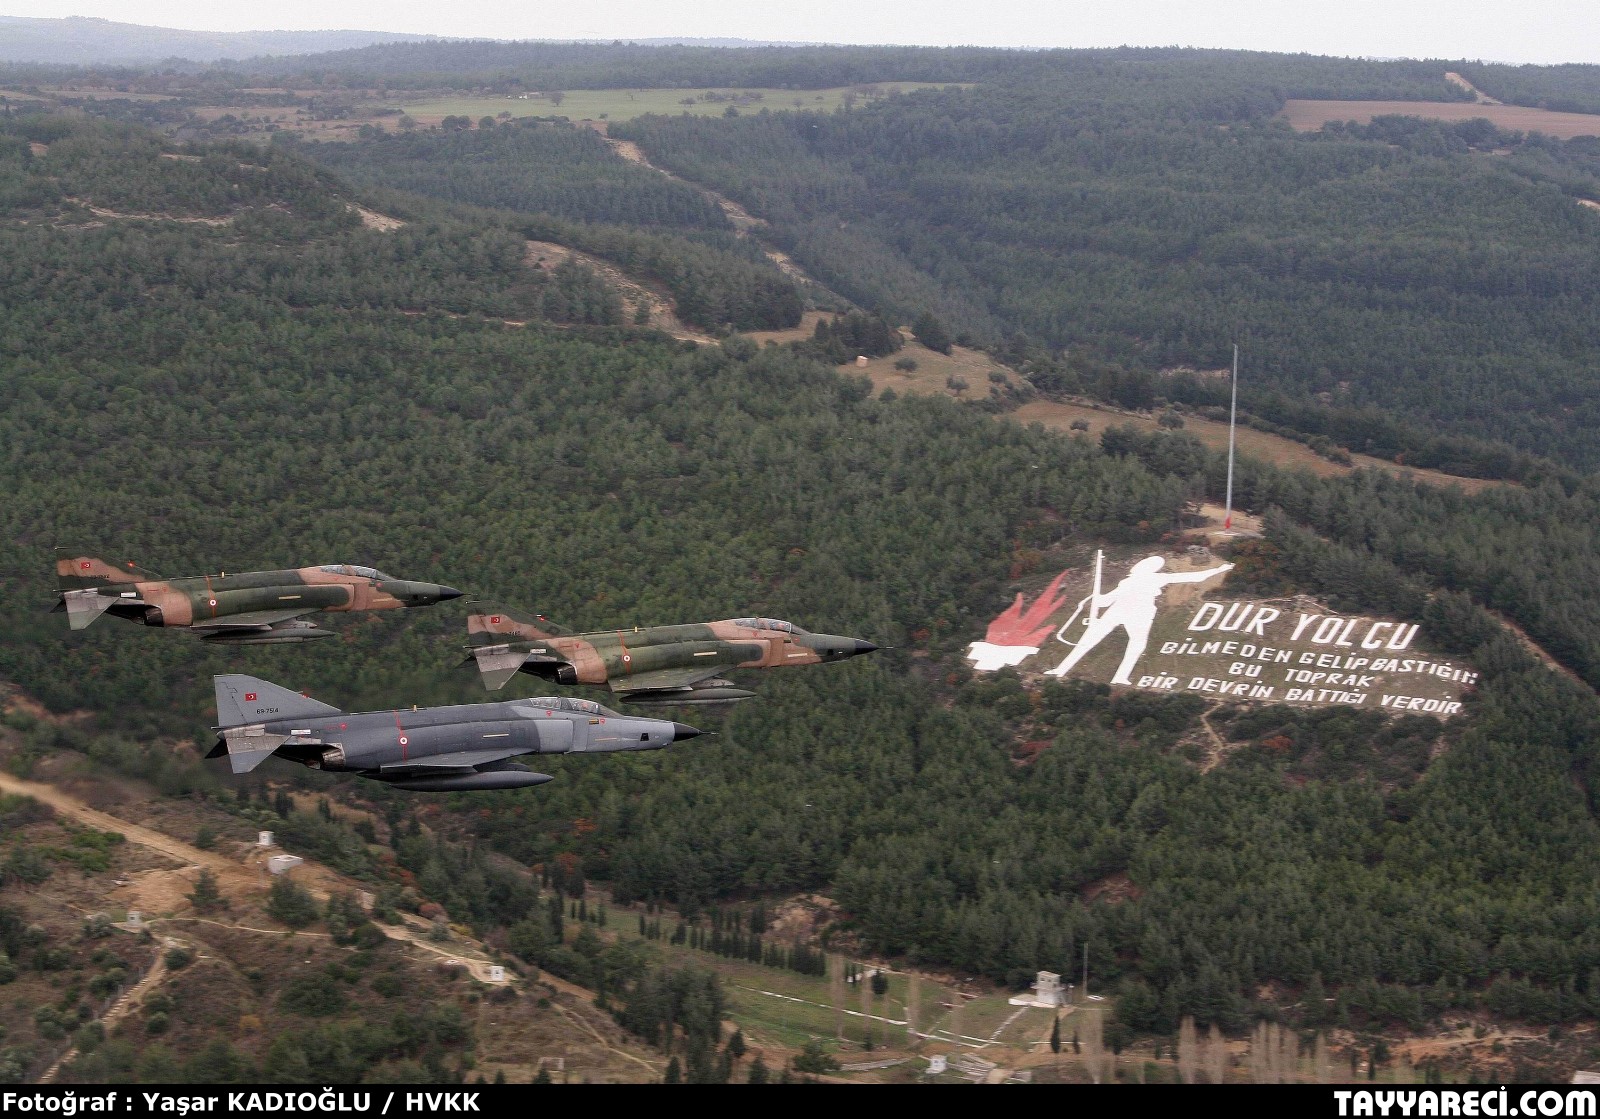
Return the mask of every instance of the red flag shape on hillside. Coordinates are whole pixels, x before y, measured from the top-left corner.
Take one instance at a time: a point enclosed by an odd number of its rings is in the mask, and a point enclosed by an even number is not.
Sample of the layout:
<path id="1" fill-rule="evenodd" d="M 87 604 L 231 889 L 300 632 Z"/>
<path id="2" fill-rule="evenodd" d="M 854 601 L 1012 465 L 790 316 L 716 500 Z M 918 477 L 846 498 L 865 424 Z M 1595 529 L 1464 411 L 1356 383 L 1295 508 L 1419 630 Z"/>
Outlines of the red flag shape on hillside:
<path id="1" fill-rule="evenodd" d="M 1054 628 L 1046 620 L 1065 603 L 1058 591 L 1070 571 L 1062 571 L 1045 589 L 1031 606 L 1024 607 L 1024 595 L 1019 591 L 1013 604 L 993 620 L 987 628 L 985 640 L 993 645 L 1010 647 L 1025 646 L 1037 647 Z"/>

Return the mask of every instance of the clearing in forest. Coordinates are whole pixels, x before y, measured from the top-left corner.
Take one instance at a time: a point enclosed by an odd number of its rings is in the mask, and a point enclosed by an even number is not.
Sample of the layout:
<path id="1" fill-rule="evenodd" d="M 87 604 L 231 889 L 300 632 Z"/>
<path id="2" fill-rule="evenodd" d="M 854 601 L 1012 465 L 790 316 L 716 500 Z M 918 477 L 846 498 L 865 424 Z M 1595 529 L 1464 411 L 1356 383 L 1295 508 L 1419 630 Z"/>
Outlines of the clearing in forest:
<path id="1" fill-rule="evenodd" d="M 1299 132 L 1317 131 L 1334 121 L 1368 124 L 1374 117 L 1397 115 L 1452 122 L 1486 119 L 1499 128 L 1527 132 L 1539 132 L 1562 140 L 1582 136 L 1600 136 L 1600 115 L 1565 112 L 1484 102 L 1342 101 L 1290 99 L 1279 115 Z"/>
<path id="2" fill-rule="evenodd" d="M 1237 452 L 1286 469 L 1306 469 L 1319 476 L 1337 476 L 1359 468 L 1370 468 L 1411 477 L 1417 481 L 1439 486 L 1454 485 L 1471 494 L 1488 486 L 1509 484 L 1491 480 L 1453 476 L 1439 471 L 1407 467 L 1368 455 L 1352 454 L 1352 465 L 1346 466 L 1323 458 L 1302 443 L 1241 425 L 1237 429 Z M 1108 406 L 1034 400 L 1007 414 L 1023 424 L 1038 422 L 1051 430 L 1070 431 L 1074 422 L 1088 425 L 1080 430 L 1096 441 L 1105 428 L 1130 424 L 1142 431 L 1162 430 L 1154 415 L 1119 411 Z M 1214 450 L 1226 450 L 1228 424 L 1185 414 L 1183 429 Z"/>
<path id="3" fill-rule="evenodd" d="M 897 395 L 923 395 L 942 394 L 962 401 L 1002 395 L 1006 389 L 1024 384 L 1020 377 L 981 351 L 953 345 L 949 355 L 931 350 L 911 340 L 911 329 L 902 326 L 899 331 L 908 341 L 901 351 L 883 357 L 869 358 L 863 366 L 853 362 L 839 368 L 844 373 L 869 376 L 877 393 L 891 388 Z M 897 363 L 915 362 L 915 369 L 898 368 Z"/>
<path id="4" fill-rule="evenodd" d="M 969 400 L 1003 392 L 1005 388 L 1023 386 L 1023 379 L 982 351 L 954 345 L 949 355 L 930 350 L 914 341 L 911 329 L 903 325 L 898 329 L 905 343 L 901 350 L 886 356 L 871 358 L 861 365 L 853 358 L 838 367 L 843 374 L 869 377 L 877 394 L 891 388 L 898 395 L 946 395 L 956 399 Z M 748 332 L 745 336 L 760 345 L 793 343 L 813 338 L 817 322 L 835 317 L 830 312 L 810 311 L 805 313 L 799 326 L 782 330 Z M 914 362 L 912 369 L 898 368 L 896 363 Z"/>
<path id="5" fill-rule="evenodd" d="M 961 83 L 884 82 L 811 90 L 729 87 L 610 89 L 535 92 L 516 96 L 439 98 L 400 104 L 407 114 L 422 124 L 436 124 L 447 115 L 467 116 L 474 121 L 508 111 L 514 116 L 565 117 L 574 122 L 628 120 L 646 114 L 724 116 L 731 106 L 737 113 L 767 111 L 834 111 L 848 104 L 866 103 L 888 95 Z"/>

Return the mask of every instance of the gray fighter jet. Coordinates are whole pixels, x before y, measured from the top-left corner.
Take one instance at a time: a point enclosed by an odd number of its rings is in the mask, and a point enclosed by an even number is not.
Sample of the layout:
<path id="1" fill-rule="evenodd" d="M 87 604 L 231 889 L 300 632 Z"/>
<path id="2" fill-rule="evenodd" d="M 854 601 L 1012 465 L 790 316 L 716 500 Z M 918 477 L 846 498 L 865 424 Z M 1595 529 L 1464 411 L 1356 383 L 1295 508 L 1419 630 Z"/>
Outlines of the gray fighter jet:
<path id="1" fill-rule="evenodd" d="M 682 723 L 622 715 L 592 701 L 564 697 L 350 714 L 275 684 L 242 674 L 214 676 L 219 741 L 207 757 L 228 757 L 234 773 L 248 772 L 273 754 L 322 770 L 354 773 L 400 789 L 445 792 L 531 787 L 554 779 L 511 759 L 530 754 L 598 753 L 660 749 L 703 732 Z"/>

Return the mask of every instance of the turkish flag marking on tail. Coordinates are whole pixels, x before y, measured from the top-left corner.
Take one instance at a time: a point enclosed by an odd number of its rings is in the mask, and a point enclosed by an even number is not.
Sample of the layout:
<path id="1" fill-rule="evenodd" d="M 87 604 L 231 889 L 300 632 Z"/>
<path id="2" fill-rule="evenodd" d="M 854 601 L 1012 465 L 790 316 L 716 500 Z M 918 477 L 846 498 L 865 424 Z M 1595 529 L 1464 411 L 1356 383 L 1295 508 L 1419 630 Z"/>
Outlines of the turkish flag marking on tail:
<path id="1" fill-rule="evenodd" d="M 91 563 L 88 561 L 80 561 L 80 568 L 84 570 L 89 570 L 91 567 Z"/>
<path id="2" fill-rule="evenodd" d="M 499 624 L 501 621 L 501 616 L 490 616 L 490 624 Z"/>
<path id="3" fill-rule="evenodd" d="M 252 692 L 245 694 L 244 698 L 246 702 L 257 702 L 257 694 Z"/>

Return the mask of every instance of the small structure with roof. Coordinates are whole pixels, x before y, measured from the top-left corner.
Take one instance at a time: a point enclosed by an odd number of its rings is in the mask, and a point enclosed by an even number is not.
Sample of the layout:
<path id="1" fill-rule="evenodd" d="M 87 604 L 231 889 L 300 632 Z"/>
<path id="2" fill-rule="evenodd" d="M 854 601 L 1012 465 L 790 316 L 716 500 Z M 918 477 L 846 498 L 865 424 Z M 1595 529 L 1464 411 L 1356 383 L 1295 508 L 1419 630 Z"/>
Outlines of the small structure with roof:
<path id="1" fill-rule="evenodd" d="M 1052 1009 L 1062 1006 L 1065 1002 L 1060 974 L 1046 971 L 1039 971 L 1033 986 L 1033 993 L 1012 997 L 1009 1001 L 1011 1005 Z"/>

